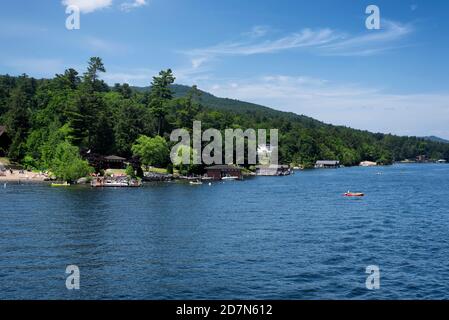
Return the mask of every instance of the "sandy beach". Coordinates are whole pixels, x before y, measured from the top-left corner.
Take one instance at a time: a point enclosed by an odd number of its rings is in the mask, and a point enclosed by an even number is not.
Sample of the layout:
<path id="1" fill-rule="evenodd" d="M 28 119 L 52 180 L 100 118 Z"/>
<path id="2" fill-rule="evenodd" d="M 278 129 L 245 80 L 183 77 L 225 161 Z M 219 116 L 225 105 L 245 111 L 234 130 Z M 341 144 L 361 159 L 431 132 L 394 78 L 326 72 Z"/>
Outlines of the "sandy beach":
<path id="1" fill-rule="evenodd" d="M 3 182 L 44 182 L 47 177 L 46 175 L 40 173 L 36 173 L 25 171 L 22 173 L 14 169 L 12 173 L 8 170 L 4 172 L 0 172 L 0 183 Z"/>

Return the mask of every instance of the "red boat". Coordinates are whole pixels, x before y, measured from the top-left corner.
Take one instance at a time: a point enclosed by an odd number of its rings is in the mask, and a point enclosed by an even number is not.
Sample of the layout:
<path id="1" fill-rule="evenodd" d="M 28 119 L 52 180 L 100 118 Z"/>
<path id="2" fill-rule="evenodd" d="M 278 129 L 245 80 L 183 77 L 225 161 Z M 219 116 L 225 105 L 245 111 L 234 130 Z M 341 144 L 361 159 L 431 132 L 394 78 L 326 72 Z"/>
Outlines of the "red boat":
<path id="1" fill-rule="evenodd" d="M 348 192 L 344 194 L 344 196 L 349 197 L 363 197 L 365 196 L 364 193 L 358 193 Z"/>

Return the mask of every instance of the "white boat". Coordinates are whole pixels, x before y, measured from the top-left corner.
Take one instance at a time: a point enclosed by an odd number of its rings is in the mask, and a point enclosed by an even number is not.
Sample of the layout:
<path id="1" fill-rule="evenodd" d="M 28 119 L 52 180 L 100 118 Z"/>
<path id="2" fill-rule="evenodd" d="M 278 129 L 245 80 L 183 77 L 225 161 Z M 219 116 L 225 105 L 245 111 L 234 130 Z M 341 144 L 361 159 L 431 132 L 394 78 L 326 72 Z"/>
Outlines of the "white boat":
<path id="1" fill-rule="evenodd" d="M 236 176 L 226 176 L 221 178 L 223 180 L 237 180 L 240 178 Z"/>
<path id="2" fill-rule="evenodd" d="M 190 181 L 189 183 L 192 185 L 201 185 L 204 183 L 200 181 Z"/>
<path id="3" fill-rule="evenodd" d="M 110 180 L 112 179 L 105 180 L 102 178 L 97 178 L 91 182 L 91 186 L 94 187 L 139 187 L 141 186 L 141 182 L 137 180 L 133 180 L 129 181 L 128 179 L 120 180 Z"/>
<path id="4" fill-rule="evenodd" d="M 128 187 L 129 185 L 130 184 L 126 181 L 106 181 L 103 186 L 104 187 Z"/>

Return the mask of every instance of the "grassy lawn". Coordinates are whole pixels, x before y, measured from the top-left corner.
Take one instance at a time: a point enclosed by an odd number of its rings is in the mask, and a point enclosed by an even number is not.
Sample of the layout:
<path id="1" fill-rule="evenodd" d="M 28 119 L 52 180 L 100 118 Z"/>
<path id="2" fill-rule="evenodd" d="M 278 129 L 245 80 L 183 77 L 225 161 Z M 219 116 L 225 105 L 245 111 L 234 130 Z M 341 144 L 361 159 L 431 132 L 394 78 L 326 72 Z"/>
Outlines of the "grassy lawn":
<path id="1" fill-rule="evenodd" d="M 10 162 L 8 158 L 0 157 L 0 164 L 6 165 L 10 165 Z"/>
<path id="2" fill-rule="evenodd" d="M 160 168 L 153 167 L 149 168 L 149 172 L 157 173 L 162 174 L 166 174 L 167 172 L 168 171 L 164 168 Z"/>
<path id="3" fill-rule="evenodd" d="M 108 169 L 107 168 L 106 173 L 118 175 L 116 174 L 125 174 L 126 172 L 126 170 L 124 169 Z"/>

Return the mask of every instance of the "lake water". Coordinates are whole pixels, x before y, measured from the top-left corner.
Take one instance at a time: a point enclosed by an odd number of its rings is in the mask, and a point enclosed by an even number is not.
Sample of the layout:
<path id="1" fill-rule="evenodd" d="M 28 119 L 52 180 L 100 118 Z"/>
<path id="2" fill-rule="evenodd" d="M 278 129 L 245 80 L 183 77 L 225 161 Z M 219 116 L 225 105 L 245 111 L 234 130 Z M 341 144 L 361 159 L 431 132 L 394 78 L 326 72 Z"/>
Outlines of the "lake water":
<path id="1" fill-rule="evenodd" d="M 151 184 L 139 189 L 92 189 L 88 187 L 52 188 L 46 185 L 8 185 L 0 190 L 0 299 L 414 299 L 449 299 L 449 165 L 410 165 L 373 168 L 351 168 L 303 171 L 288 177 L 265 177 L 195 186 L 178 183 Z M 72 264 L 81 268 L 80 291 L 68 291 L 65 285 L 65 267 Z M 380 267 L 380 289 L 372 291 L 365 288 L 366 268 L 369 264 Z M 341 195 L 348 190 L 366 192 L 364 199 L 345 198 Z"/>

